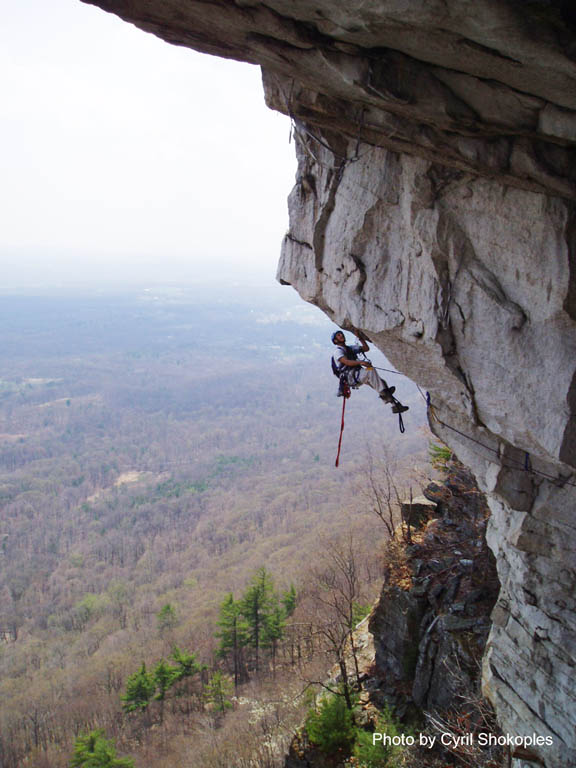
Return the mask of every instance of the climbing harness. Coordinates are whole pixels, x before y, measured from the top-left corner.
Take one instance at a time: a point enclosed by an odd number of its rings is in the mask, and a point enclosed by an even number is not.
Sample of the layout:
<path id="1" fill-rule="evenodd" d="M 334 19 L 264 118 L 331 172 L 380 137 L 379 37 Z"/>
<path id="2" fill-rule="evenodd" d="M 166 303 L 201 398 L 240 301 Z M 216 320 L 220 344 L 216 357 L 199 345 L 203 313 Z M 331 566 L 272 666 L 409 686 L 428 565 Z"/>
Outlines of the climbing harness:
<path id="1" fill-rule="evenodd" d="M 350 397 L 350 391 L 348 395 L 344 395 L 344 390 L 347 386 L 348 391 L 352 388 L 359 388 L 358 378 L 361 369 L 358 367 L 351 369 L 343 366 L 339 366 L 334 359 L 334 357 L 331 358 L 332 372 L 339 380 L 338 396 Z M 357 359 L 356 354 L 352 350 L 347 347 L 347 354 L 350 354 L 351 359 Z"/>

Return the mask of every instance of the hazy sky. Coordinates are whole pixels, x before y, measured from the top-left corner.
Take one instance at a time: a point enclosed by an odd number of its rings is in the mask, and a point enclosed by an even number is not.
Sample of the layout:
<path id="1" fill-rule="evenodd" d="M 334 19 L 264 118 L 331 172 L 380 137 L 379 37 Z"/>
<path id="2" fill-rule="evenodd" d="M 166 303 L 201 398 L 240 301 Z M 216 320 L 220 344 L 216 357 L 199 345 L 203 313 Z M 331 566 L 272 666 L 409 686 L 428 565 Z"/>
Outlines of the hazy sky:
<path id="1" fill-rule="evenodd" d="M 0 33 L 0 115 L 2 135 L 0 154 L 0 257 L 3 287 L 97 279 L 115 282 L 134 274 L 141 280 L 161 278 L 169 282 L 240 272 L 263 280 L 273 280 L 282 237 L 287 227 L 287 196 L 293 184 L 296 165 L 287 118 L 265 108 L 259 68 L 203 55 L 167 44 L 98 9 L 75 0 L 20 0 L 5 5 Z"/>

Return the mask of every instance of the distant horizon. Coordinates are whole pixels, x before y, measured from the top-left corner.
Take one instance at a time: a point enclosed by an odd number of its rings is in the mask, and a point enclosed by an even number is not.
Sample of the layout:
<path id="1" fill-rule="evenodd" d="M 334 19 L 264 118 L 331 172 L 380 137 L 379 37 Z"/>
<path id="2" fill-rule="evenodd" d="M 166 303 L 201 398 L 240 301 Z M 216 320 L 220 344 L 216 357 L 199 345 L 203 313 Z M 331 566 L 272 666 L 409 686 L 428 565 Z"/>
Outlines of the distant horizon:
<path id="1" fill-rule="evenodd" d="M 253 279 L 244 275 L 221 275 L 209 278 L 204 276 L 188 281 L 138 280 L 134 279 L 124 282 L 106 283 L 86 280 L 78 283 L 29 285 L 18 287 L 0 285 L 0 297 L 5 300 L 42 301 L 93 301 L 97 300 L 155 302 L 160 306 L 169 306 L 190 304 L 203 305 L 250 306 L 262 324 L 285 322 L 296 322 L 301 325 L 323 327 L 327 330 L 337 327 L 332 320 L 318 307 L 302 299 L 294 288 L 275 281 L 268 281 L 259 276 Z M 0 313 L 8 308 L 0 303 Z"/>
<path id="2" fill-rule="evenodd" d="M 121 292 L 144 289 L 148 287 L 157 287 L 186 290 L 206 286 L 235 286 L 275 290 L 281 288 L 299 298 L 295 289 L 280 284 L 273 274 L 268 275 L 258 268 L 244 269 L 240 267 L 226 271 L 194 271 L 186 272 L 179 270 L 177 274 L 170 271 L 163 273 L 160 262 L 156 272 L 139 270 L 136 274 L 127 270 L 119 273 L 118 269 L 108 276 L 105 271 L 106 263 L 103 262 L 99 271 L 97 262 L 91 265 L 93 269 L 57 274 L 50 279 L 47 275 L 36 276 L 30 271 L 22 279 L 12 278 L 10 283 L 0 282 L 0 295 L 29 294 L 38 291 L 42 293 L 65 292 L 65 293 L 102 291 L 111 292 Z"/>
<path id="3" fill-rule="evenodd" d="M 294 182 L 297 161 L 289 141 L 289 118 L 265 107 L 259 67 L 213 57 L 169 44 L 93 6 L 68 0 L 24 0 L 8 7 L 0 33 L 0 61 L 6 74 L 1 105 L 5 151 L 0 158 L 2 227 L 0 233 L 1 293 L 51 289 L 96 282 L 106 284 L 154 281 L 184 282 L 220 279 L 223 274 L 273 282 L 282 239 L 287 228 L 287 199 Z"/>

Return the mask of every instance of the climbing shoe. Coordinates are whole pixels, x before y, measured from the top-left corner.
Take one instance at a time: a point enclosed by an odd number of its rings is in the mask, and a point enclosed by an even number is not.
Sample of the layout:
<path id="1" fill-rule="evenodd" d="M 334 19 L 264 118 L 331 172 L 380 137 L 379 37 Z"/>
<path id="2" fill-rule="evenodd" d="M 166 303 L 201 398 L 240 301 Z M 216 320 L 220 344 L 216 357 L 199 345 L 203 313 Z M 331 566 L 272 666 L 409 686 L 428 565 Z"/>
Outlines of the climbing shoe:
<path id="1" fill-rule="evenodd" d="M 394 401 L 393 395 L 395 391 L 395 386 L 385 388 L 380 391 L 379 396 L 385 403 L 393 403 Z"/>
<path id="2" fill-rule="evenodd" d="M 392 407 L 392 412 L 396 414 L 400 414 L 405 412 L 409 410 L 409 406 L 402 405 L 402 404 L 398 402 Z"/>

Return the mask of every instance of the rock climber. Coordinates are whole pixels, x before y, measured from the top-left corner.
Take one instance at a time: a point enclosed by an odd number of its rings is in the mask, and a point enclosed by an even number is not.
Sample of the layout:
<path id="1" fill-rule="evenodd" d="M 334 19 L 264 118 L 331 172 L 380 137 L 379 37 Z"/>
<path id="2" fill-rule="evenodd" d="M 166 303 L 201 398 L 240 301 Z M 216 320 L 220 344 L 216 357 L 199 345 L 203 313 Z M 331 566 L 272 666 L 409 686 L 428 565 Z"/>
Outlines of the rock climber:
<path id="1" fill-rule="evenodd" d="M 345 376 L 349 387 L 356 388 L 363 384 L 367 384 L 378 392 L 381 399 L 386 403 L 391 404 L 393 413 L 400 414 L 408 410 L 408 406 L 403 405 L 394 397 L 395 387 L 391 387 L 381 378 L 373 367 L 370 361 L 358 359 L 359 354 L 368 352 L 370 348 L 364 334 L 359 330 L 357 334 L 360 344 L 347 345 L 344 333 L 339 330 L 332 334 L 332 342 L 338 348 L 333 358 L 333 370 L 338 377 Z"/>

